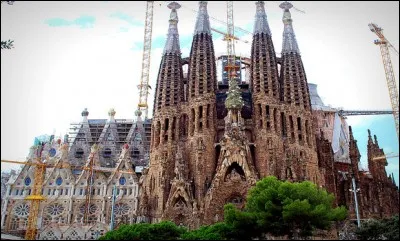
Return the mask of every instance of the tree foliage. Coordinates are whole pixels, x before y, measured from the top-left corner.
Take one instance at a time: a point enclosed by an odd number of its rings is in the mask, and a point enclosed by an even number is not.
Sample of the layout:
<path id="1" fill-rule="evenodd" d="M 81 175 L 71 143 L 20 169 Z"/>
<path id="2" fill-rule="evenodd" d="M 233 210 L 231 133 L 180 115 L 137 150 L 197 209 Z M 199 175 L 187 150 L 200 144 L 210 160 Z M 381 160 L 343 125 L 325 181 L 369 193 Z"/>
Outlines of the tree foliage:
<path id="1" fill-rule="evenodd" d="M 280 181 L 275 177 L 266 177 L 258 182 L 249 192 L 246 205 L 243 211 L 239 210 L 232 204 L 225 205 L 224 210 L 224 222 L 217 223 L 212 225 L 203 226 L 196 230 L 188 231 L 184 228 L 176 226 L 174 223 L 165 221 L 157 224 L 149 224 L 145 223 L 129 225 L 123 225 L 118 229 L 107 233 L 99 240 L 174 240 L 178 239 L 191 240 L 248 240 L 256 238 L 263 238 L 266 233 L 277 236 L 283 236 L 288 235 L 289 238 L 305 237 L 310 236 L 315 228 L 324 229 L 329 228 L 332 221 L 337 221 L 345 219 L 348 211 L 343 207 L 333 208 L 334 196 L 310 182 L 293 183 Z"/>
<path id="2" fill-rule="evenodd" d="M 229 225 L 224 222 L 219 222 L 221 223 L 212 224 L 214 225 L 203 226 L 198 229 L 190 231 L 182 235 L 181 238 L 184 240 L 225 240 L 230 239 L 234 236 L 233 233 L 233 226 Z"/>
<path id="3" fill-rule="evenodd" d="M 13 40 L 8 39 L 8 40 L 5 41 L 1 40 L 1 49 L 9 49 L 14 48 L 13 42 L 15 41 Z M 7 2 L 9 6 L 10 5 L 14 5 L 12 4 L 16 1 L 1 1 L 1 5 L 3 2 Z"/>
<path id="4" fill-rule="evenodd" d="M 183 234 L 188 231 L 184 228 L 176 226 L 175 224 L 169 221 L 164 221 L 159 223 L 153 224 L 143 223 L 128 225 L 121 225 L 118 229 L 108 232 L 98 240 L 176 240 Z"/>
<path id="5" fill-rule="evenodd" d="M 390 218 L 386 218 L 381 220 L 377 220 L 373 219 L 362 223 L 361 227 L 358 229 L 356 231 L 357 238 L 360 240 L 399 240 L 399 216 L 397 215 Z"/>
<path id="6" fill-rule="evenodd" d="M 9 49 L 14 48 L 13 43 L 15 41 L 11 40 L 6 40 L 8 41 L 1 41 L 1 49 Z"/>
<path id="7" fill-rule="evenodd" d="M 304 237 L 311 236 L 314 229 L 328 229 L 333 221 L 337 221 L 345 219 L 347 215 L 347 210 L 343 207 L 333 208 L 334 198 L 333 194 L 329 194 L 323 189 L 308 181 L 295 183 L 279 181 L 276 177 L 270 176 L 261 180 L 249 191 L 245 212 L 253 214 L 256 218 L 259 228 L 264 230 L 273 235 L 281 236 L 286 235 L 290 238 L 295 238 L 298 236 Z"/>

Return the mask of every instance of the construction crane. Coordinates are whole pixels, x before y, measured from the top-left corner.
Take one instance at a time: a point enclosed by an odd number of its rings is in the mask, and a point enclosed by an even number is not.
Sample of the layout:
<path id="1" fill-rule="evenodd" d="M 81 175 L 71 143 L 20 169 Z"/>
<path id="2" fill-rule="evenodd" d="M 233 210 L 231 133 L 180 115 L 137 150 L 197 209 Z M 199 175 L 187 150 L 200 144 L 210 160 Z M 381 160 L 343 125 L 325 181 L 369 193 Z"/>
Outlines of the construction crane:
<path id="1" fill-rule="evenodd" d="M 25 240 L 32 240 L 36 239 L 37 229 L 37 222 L 39 210 L 40 202 L 46 199 L 42 195 L 42 189 L 46 165 L 41 159 L 41 153 L 43 149 L 40 145 L 37 154 L 36 162 L 23 162 L 11 161 L 1 160 L 1 162 L 15 163 L 33 165 L 35 166 L 34 174 L 35 178 L 31 194 L 26 197 L 25 200 L 31 201 L 30 212 L 29 212 L 27 228 L 25 235 Z"/>
<path id="2" fill-rule="evenodd" d="M 227 41 L 227 48 L 228 62 L 226 66 L 225 67 L 226 72 L 227 70 L 229 82 L 234 78 L 236 77 L 236 70 L 240 67 L 236 65 L 235 60 L 235 45 L 234 41 L 235 39 L 234 32 L 233 11 L 233 1 L 227 1 L 227 33 L 224 38 L 225 41 Z"/>
<path id="3" fill-rule="evenodd" d="M 386 159 L 390 158 L 399 157 L 399 154 L 387 154 L 389 155 L 385 155 L 372 158 L 372 160 L 379 160 Z"/>
<path id="4" fill-rule="evenodd" d="M 142 69 L 140 83 L 138 86 L 139 92 L 139 96 L 138 111 L 143 111 L 146 120 L 148 116 L 148 105 L 147 101 L 149 93 L 149 89 L 151 89 L 151 85 L 150 87 L 149 83 L 150 66 L 151 48 L 152 35 L 153 15 L 153 11 L 154 1 L 147 1 L 146 11 L 144 36 L 143 47 Z"/>
<path id="5" fill-rule="evenodd" d="M 224 35 L 225 39 L 226 38 L 228 34 L 224 32 L 211 27 L 211 30 L 221 34 Z M 245 43 L 249 43 L 249 41 L 245 40 L 243 40 L 235 36 L 231 36 L 235 39 L 233 40 L 237 40 L 241 41 Z"/>
<path id="6" fill-rule="evenodd" d="M 397 135 L 399 139 L 399 102 L 398 91 L 395 80 L 395 77 L 392 65 L 389 50 L 390 46 L 398 55 L 398 52 L 393 46 L 385 37 L 382 32 L 383 29 L 379 27 L 373 23 L 368 24 L 371 31 L 375 33 L 380 39 L 374 41 L 375 44 L 380 46 L 381 54 L 384 66 L 387 84 L 389 92 L 393 113 L 395 124 Z"/>
<path id="7" fill-rule="evenodd" d="M 393 111 L 387 110 L 344 110 L 340 109 L 338 112 L 338 115 L 341 116 L 348 116 L 365 115 L 378 115 L 393 114 Z"/>

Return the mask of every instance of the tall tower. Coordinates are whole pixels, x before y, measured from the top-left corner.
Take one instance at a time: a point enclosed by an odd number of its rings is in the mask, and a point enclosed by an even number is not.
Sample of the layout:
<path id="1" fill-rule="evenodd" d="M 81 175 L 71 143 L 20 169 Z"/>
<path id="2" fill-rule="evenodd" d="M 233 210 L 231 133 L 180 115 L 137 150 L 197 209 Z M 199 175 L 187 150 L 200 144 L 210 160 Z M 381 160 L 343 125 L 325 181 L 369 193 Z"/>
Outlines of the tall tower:
<path id="1" fill-rule="evenodd" d="M 311 109 L 309 92 L 305 73 L 298 46 L 292 24 L 291 14 L 289 10 L 293 5 L 288 2 L 285 2 L 279 5 L 284 11 L 283 19 L 284 27 L 282 49 L 281 83 L 282 93 L 281 100 L 283 100 L 286 104 L 298 106 L 302 109 L 307 110 Z"/>
<path id="2" fill-rule="evenodd" d="M 319 184 L 323 179 L 319 173 L 317 161 L 315 138 L 312 126 L 312 116 L 310 98 L 305 71 L 303 65 L 300 53 L 293 29 L 291 15 L 289 9 L 293 7 L 289 2 L 285 2 L 279 5 L 284 11 L 282 20 L 284 25 L 282 50 L 280 76 L 280 80 L 281 94 L 280 99 L 284 106 L 284 110 L 280 113 L 281 131 L 281 135 L 284 140 L 284 145 L 283 152 L 285 156 L 284 167 L 281 174 L 287 178 L 297 180 L 309 180 Z"/>
<path id="3" fill-rule="evenodd" d="M 157 81 L 152 124 L 151 146 L 150 163 L 148 173 L 144 181 L 141 200 L 140 212 L 145 216 L 150 217 L 150 222 L 155 222 L 160 221 L 171 186 L 170 180 L 173 178 L 176 149 L 179 133 L 178 123 L 180 112 L 180 105 L 183 100 L 183 79 L 182 64 L 178 30 L 177 26 L 178 20 L 177 10 L 181 6 L 175 2 L 171 2 L 168 6 L 171 10 L 168 33 L 164 50 L 160 65 Z"/>
<path id="4" fill-rule="evenodd" d="M 252 45 L 251 54 L 251 80 L 250 78 L 253 101 L 253 116 L 254 130 L 255 156 L 257 160 L 256 166 L 261 178 L 267 175 L 274 175 L 278 176 L 279 167 L 276 165 L 280 156 L 277 150 L 282 148 L 282 141 L 280 133 L 280 128 L 279 117 L 280 117 L 279 86 L 278 73 L 276 55 L 271 37 L 271 33 L 268 22 L 263 0 L 256 2 L 256 11 Z"/>
<path id="5" fill-rule="evenodd" d="M 215 91 L 217 90 L 216 81 L 216 69 L 215 56 L 206 1 L 200 1 L 198 14 L 195 26 L 189 62 L 188 81 L 189 88 L 187 112 L 189 116 L 189 132 L 188 139 L 186 144 L 189 158 L 189 168 L 191 171 L 192 180 L 195 185 L 194 195 L 199 205 L 203 205 L 203 200 L 206 190 L 207 183 L 210 182 L 216 166 L 215 147 L 214 147 L 216 132 L 216 98 Z"/>

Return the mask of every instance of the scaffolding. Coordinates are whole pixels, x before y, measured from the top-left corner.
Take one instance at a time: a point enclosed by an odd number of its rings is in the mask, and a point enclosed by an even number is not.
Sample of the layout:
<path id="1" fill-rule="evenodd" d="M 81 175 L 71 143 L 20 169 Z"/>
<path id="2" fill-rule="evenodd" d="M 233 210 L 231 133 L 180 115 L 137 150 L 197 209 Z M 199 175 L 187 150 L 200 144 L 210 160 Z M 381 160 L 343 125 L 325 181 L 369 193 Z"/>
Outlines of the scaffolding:
<path id="1" fill-rule="evenodd" d="M 114 162 L 121 152 L 122 146 L 125 144 L 133 144 L 131 151 L 131 156 L 134 166 L 146 166 L 148 163 L 148 159 L 150 151 L 151 131 L 151 119 L 147 119 L 142 122 L 143 127 L 131 119 L 116 119 L 115 122 L 109 122 L 105 119 L 93 119 L 86 122 L 74 122 L 70 124 L 70 130 L 66 140 L 68 143 L 70 150 L 74 145 L 83 144 L 89 147 L 95 144 L 101 144 L 102 148 L 102 155 L 103 159 L 111 160 L 106 163 L 108 167 L 113 167 L 115 163 Z M 87 152 L 85 156 L 84 150 L 80 150 L 78 149 L 71 158 L 75 160 L 76 164 L 71 162 L 71 166 L 82 166 L 88 154 Z M 143 148 L 143 152 L 139 151 L 141 145 Z M 79 159 L 83 163 L 77 163 Z M 138 132 L 140 136 L 136 134 Z"/>

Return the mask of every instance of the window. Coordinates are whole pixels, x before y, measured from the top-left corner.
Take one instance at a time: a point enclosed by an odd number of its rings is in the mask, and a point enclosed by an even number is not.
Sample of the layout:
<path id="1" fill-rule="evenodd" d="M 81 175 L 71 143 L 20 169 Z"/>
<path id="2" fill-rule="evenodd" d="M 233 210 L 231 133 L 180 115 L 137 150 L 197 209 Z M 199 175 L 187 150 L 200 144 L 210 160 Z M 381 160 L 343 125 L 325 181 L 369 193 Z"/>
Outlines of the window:
<path id="1" fill-rule="evenodd" d="M 84 152 L 82 148 L 78 148 L 75 153 L 75 158 L 83 158 Z"/>
<path id="2" fill-rule="evenodd" d="M 31 180 L 30 177 L 26 177 L 24 181 L 25 185 L 28 186 L 31 184 Z"/>
<path id="3" fill-rule="evenodd" d="M 65 194 L 67 197 L 68 193 L 68 189 L 65 189 Z"/>
<path id="4" fill-rule="evenodd" d="M 60 189 L 60 195 L 64 194 L 63 193 L 63 189 Z"/>
<path id="5" fill-rule="evenodd" d="M 83 195 L 83 189 L 81 187 L 80 191 L 80 195 Z"/>
<path id="6" fill-rule="evenodd" d="M 51 189 L 48 189 L 48 195 L 51 195 Z"/>
<path id="7" fill-rule="evenodd" d="M 16 195 L 20 194 L 19 193 L 19 190 L 17 188 L 15 194 Z"/>
<path id="8" fill-rule="evenodd" d="M 126 181 L 126 178 L 125 177 L 121 177 L 119 180 L 120 185 L 125 185 Z"/>
<path id="9" fill-rule="evenodd" d="M 63 181 L 61 177 L 59 177 L 56 179 L 56 183 L 59 187 L 61 185 Z"/>
<path id="10" fill-rule="evenodd" d="M 105 150 L 103 152 L 103 157 L 106 158 L 110 158 L 112 154 L 112 152 L 110 148 L 105 148 Z"/>

